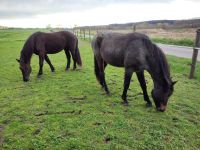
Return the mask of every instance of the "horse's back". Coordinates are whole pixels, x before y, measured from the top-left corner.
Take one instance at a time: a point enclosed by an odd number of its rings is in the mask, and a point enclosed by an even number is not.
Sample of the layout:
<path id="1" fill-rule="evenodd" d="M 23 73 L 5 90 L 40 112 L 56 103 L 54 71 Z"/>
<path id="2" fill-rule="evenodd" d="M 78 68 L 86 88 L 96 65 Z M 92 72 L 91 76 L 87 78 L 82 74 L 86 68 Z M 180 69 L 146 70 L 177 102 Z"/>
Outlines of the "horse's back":
<path id="1" fill-rule="evenodd" d="M 77 41 L 75 35 L 67 31 L 60 31 L 58 32 L 47 33 L 43 32 L 37 32 L 33 34 L 33 35 L 35 42 L 35 49 L 36 53 L 44 49 L 48 54 L 53 54 L 58 52 L 64 49 L 70 49 L 74 48 Z"/>
<path id="2" fill-rule="evenodd" d="M 95 52 L 98 54 L 108 63 L 114 66 L 120 67 L 139 66 L 145 68 L 146 60 L 147 50 L 143 42 L 144 39 L 148 40 L 149 39 L 146 35 L 138 33 L 131 33 L 127 34 L 117 33 L 102 33 L 97 35 L 96 39 L 98 40 L 100 38 L 101 40 L 99 44 L 100 45 L 99 52 Z M 98 50 L 93 50 L 96 51 Z"/>

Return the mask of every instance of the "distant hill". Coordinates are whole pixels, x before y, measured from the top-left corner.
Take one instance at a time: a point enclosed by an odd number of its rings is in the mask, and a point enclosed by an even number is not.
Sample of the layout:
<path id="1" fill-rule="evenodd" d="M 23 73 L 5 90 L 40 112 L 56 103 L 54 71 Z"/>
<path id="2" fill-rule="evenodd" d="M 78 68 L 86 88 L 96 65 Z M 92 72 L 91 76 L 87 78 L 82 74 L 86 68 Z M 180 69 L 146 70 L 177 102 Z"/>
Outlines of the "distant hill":
<path id="1" fill-rule="evenodd" d="M 138 30 L 138 28 L 141 29 L 146 28 L 144 29 L 153 28 L 186 28 L 200 28 L 200 19 L 190 19 L 188 20 L 155 20 L 140 22 L 136 22 L 121 24 L 111 24 L 107 25 L 93 26 L 89 26 L 77 27 L 80 28 L 86 28 L 109 29 L 124 29 L 129 28 L 127 29 L 134 28 L 134 25 Z"/>

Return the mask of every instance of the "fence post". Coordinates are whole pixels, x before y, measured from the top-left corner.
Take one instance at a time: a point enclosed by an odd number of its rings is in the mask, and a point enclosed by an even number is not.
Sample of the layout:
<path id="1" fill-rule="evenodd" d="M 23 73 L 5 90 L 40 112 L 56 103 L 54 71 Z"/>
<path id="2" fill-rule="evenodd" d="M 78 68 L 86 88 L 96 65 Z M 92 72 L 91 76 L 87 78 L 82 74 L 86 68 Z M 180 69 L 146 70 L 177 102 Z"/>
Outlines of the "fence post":
<path id="1" fill-rule="evenodd" d="M 85 41 L 85 27 L 83 30 L 83 35 Z"/>
<path id="2" fill-rule="evenodd" d="M 195 32 L 197 32 L 196 35 L 196 39 L 195 46 L 193 52 L 192 61 L 191 68 L 190 72 L 189 79 L 192 79 L 194 76 L 195 69 L 197 60 L 198 52 L 198 48 L 200 48 L 200 29 L 199 29 Z"/>
<path id="3" fill-rule="evenodd" d="M 80 38 L 82 38 L 82 29 L 80 29 Z"/>
<path id="4" fill-rule="evenodd" d="M 89 27 L 89 40 L 91 40 L 90 29 Z"/>
<path id="5" fill-rule="evenodd" d="M 133 32 L 136 32 L 136 25 L 134 23 L 133 28 Z"/>

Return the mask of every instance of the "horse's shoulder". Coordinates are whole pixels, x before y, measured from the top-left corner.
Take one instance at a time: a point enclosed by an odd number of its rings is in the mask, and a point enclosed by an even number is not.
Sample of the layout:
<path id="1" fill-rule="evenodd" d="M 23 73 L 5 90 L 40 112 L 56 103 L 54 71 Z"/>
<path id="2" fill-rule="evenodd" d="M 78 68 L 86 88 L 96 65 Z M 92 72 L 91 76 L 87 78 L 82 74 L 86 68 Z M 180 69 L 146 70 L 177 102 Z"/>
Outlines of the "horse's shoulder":
<path id="1" fill-rule="evenodd" d="M 39 37 L 44 33 L 39 31 L 34 33 L 28 38 L 32 39 L 35 39 Z"/>
<path id="2" fill-rule="evenodd" d="M 135 39 L 145 39 L 149 40 L 149 37 L 146 35 L 142 33 L 136 32 L 132 33 L 129 33 L 126 35 Z"/>

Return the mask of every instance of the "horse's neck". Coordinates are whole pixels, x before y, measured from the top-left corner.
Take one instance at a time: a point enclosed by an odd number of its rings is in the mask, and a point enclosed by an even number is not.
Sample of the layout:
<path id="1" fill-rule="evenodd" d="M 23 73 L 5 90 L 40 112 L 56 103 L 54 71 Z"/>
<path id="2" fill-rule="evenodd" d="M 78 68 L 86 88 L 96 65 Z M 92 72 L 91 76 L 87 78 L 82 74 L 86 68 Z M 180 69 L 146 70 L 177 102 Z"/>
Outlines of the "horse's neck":
<path id="1" fill-rule="evenodd" d="M 154 82 L 154 87 L 158 87 L 161 88 L 159 87 L 165 88 L 169 87 L 170 83 L 170 75 L 168 69 L 165 73 L 163 70 L 163 68 L 161 68 L 159 63 L 156 63 L 155 66 L 154 65 L 151 69 L 152 71 L 150 73 Z M 169 68 L 164 68 L 167 69 Z"/>
<path id="2" fill-rule="evenodd" d="M 154 81 L 154 86 L 158 87 L 162 87 L 164 88 L 169 87 L 171 81 L 170 76 L 170 72 L 168 66 L 168 64 L 166 58 L 164 54 L 161 50 L 161 49 L 156 46 L 157 45 L 152 45 L 154 46 L 153 51 L 153 57 L 151 62 L 152 62 L 150 66 L 151 74 L 152 77 Z"/>
<path id="3" fill-rule="evenodd" d="M 20 59 L 22 62 L 26 64 L 30 64 L 30 61 L 33 54 L 32 52 L 26 51 L 28 49 L 25 50 L 24 48 L 21 53 L 21 58 Z"/>

